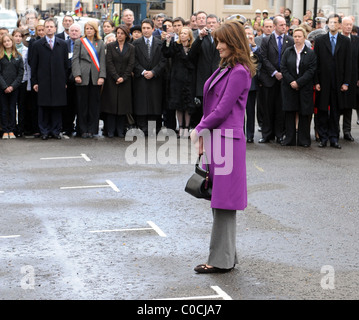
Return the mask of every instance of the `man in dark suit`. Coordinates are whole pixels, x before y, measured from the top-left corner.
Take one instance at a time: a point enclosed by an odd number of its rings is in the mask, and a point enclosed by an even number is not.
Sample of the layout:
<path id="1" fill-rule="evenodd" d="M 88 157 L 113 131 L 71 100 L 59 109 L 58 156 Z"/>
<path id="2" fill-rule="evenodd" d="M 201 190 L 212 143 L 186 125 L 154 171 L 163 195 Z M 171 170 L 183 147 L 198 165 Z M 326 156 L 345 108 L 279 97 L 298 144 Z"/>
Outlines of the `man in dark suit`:
<path id="1" fill-rule="evenodd" d="M 339 138 L 339 128 L 340 110 L 344 109 L 346 101 L 349 85 L 351 81 L 351 68 L 352 68 L 350 39 L 344 36 L 338 32 L 341 26 L 341 19 L 339 15 L 335 14 L 329 16 L 327 22 L 329 29 L 329 33 L 318 37 L 315 42 L 314 50 L 317 56 L 317 70 L 315 80 L 316 95 L 317 119 L 317 127 L 320 140 L 319 147 L 325 148 L 329 139 L 332 148 L 342 149 L 338 142 Z"/>
<path id="2" fill-rule="evenodd" d="M 33 43 L 33 54 L 31 62 L 31 81 L 34 91 L 38 93 L 39 119 L 39 126 L 43 141 L 52 136 L 57 139 L 61 139 L 62 115 L 62 107 L 67 104 L 66 93 L 66 87 L 68 71 L 68 52 L 66 42 L 55 37 L 56 27 L 56 23 L 54 19 L 50 18 L 45 21 L 45 30 L 46 36 Z"/>
<path id="3" fill-rule="evenodd" d="M 347 103 L 342 111 L 343 117 L 343 133 L 344 139 L 350 141 L 355 141 L 351 134 L 352 110 L 357 108 L 357 92 L 359 88 L 359 37 L 351 34 L 353 29 L 353 20 L 349 17 L 344 17 L 342 20 L 342 34 L 347 37 L 351 40 L 352 62 L 352 76 L 347 95 Z"/>
<path id="4" fill-rule="evenodd" d="M 284 132 L 284 111 L 282 110 L 281 81 L 283 77 L 280 68 L 281 57 L 287 48 L 294 45 L 293 38 L 285 34 L 286 30 L 286 22 L 284 18 L 280 16 L 276 16 L 273 21 L 274 25 L 274 32 L 268 37 L 263 38 L 259 52 L 261 56 L 262 64 L 258 79 L 263 87 L 263 109 L 262 138 L 257 142 L 262 143 L 266 143 L 275 138 L 278 143 L 282 143 Z"/>
<path id="5" fill-rule="evenodd" d="M 153 21 L 149 19 L 144 19 L 141 24 L 143 37 L 134 41 L 135 51 L 134 84 L 134 115 L 136 116 L 137 126 L 146 134 L 155 134 L 152 132 L 148 133 L 148 121 L 156 121 L 156 132 L 159 132 L 161 128 L 162 102 L 163 88 L 162 77 L 166 64 L 166 60 L 163 56 L 162 51 L 162 41 L 156 37 L 153 36 L 154 29 L 154 25 Z"/>
<path id="6" fill-rule="evenodd" d="M 70 15 L 65 15 L 63 18 L 62 25 L 64 29 L 64 31 L 60 33 L 56 34 L 56 38 L 57 37 L 63 40 L 67 40 L 70 39 L 69 29 L 70 27 L 74 22 L 74 20 L 72 16 Z"/>
<path id="7" fill-rule="evenodd" d="M 203 98 L 203 92 L 204 84 L 219 66 L 220 60 L 220 56 L 213 38 L 211 32 L 219 27 L 219 20 L 217 16 L 211 14 L 207 16 L 207 24 L 206 28 L 199 29 L 199 34 L 197 38 L 194 42 L 191 49 L 192 53 L 196 58 L 197 63 L 196 78 L 196 96 L 199 100 L 202 105 Z M 203 115 L 202 106 L 196 108 L 195 113 L 191 117 L 191 127 L 195 127 L 200 121 Z M 196 16 L 198 17 L 198 21 L 203 21 L 199 18 L 205 13 L 200 13 Z"/>

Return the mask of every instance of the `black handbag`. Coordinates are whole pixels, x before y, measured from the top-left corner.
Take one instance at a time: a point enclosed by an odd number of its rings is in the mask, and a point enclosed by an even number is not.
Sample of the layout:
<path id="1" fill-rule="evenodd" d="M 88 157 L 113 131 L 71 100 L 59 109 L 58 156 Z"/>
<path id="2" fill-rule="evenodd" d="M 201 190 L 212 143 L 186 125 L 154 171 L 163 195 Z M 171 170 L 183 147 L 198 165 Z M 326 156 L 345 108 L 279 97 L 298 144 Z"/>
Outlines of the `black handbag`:
<path id="1" fill-rule="evenodd" d="M 197 162 L 195 166 L 195 172 L 190 178 L 187 182 L 185 189 L 185 193 L 186 192 L 197 198 L 210 200 L 212 195 L 212 184 L 209 178 L 209 171 L 208 160 L 205 164 L 207 169 L 203 169 L 200 165 L 201 156 L 199 156 Z"/>

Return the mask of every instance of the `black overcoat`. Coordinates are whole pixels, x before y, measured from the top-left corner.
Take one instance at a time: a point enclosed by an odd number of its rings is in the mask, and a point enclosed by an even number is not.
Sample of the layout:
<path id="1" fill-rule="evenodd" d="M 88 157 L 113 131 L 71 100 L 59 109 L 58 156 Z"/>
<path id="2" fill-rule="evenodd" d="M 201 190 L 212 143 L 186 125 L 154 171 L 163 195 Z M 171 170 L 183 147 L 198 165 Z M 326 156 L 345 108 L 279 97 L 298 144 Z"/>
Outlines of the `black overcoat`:
<path id="1" fill-rule="evenodd" d="M 168 48 L 164 40 L 162 49 L 163 53 L 166 58 L 172 58 L 172 64 L 170 82 L 170 90 L 169 109 L 174 110 L 188 111 L 191 112 L 195 108 L 194 104 L 195 90 L 196 69 L 193 61 L 192 50 L 189 50 L 188 54 L 185 53 L 183 45 L 173 41 Z"/>
<path id="2" fill-rule="evenodd" d="M 166 60 L 162 53 L 162 41 L 155 37 L 153 37 L 151 49 L 151 56 L 148 58 L 147 47 L 144 36 L 141 38 L 136 40 L 132 43 L 135 48 L 135 56 L 134 79 L 133 86 L 134 84 L 134 101 L 133 105 L 134 109 L 134 114 L 139 116 L 152 115 L 161 115 L 163 110 L 162 109 L 163 102 L 162 98 L 163 92 L 163 87 L 162 78 L 164 70 L 166 66 Z M 146 70 L 154 72 L 154 76 L 152 79 L 148 80 L 141 74 Z"/>
<path id="3" fill-rule="evenodd" d="M 66 106 L 67 104 L 66 86 L 68 73 L 68 53 L 66 41 L 56 38 L 52 51 L 45 37 L 34 42 L 32 46 L 31 75 L 31 83 L 32 87 L 38 83 L 38 105 L 48 107 Z"/>
<path id="4" fill-rule="evenodd" d="M 347 92 L 343 92 L 340 90 L 343 84 L 350 84 L 351 78 L 351 69 L 352 67 L 350 39 L 338 33 L 338 36 L 334 56 L 335 69 L 333 66 L 333 59 L 331 45 L 329 35 L 325 34 L 316 38 L 314 49 L 317 56 L 317 70 L 315 78 L 315 84 L 320 84 L 321 90 L 316 93 L 316 101 L 315 103 L 318 108 L 323 111 L 328 110 L 330 100 L 333 72 L 335 72 L 335 89 L 337 93 L 339 110 L 345 108 L 347 97 Z"/>
<path id="5" fill-rule="evenodd" d="M 347 93 L 347 102 L 345 106 L 345 108 L 352 109 L 356 109 L 358 108 L 357 104 L 357 95 L 359 92 L 359 88 L 357 85 L 357 83 L 359 79 L 359 37 L 357 36 L 351 35 L 351 39 L 352 63 L 352 69 L 351 80 L 349 85 L 349 89 Z"/>
<path id="6" fill-rule="evenodd" d="M 107 76 L 101 97 L 101 111 L 109 114 L 118 115 L 125 115 L 132 112 L 132 73 L 135 62 L 135 47 L 131 44 L 125 42 L 122 52 L 117 41 L 107 44 L 106 55 L 106 74 Z M 121 76 L 124 80 L 124 82 L 120 84 L 116 84 L 116 82 Z"/>
<path id="7" fill-rule="evenodd" d="M 209 79 L 212 74 L 219 68 L 219 64 L 221 59 L 218 50 L 216 49 L 216 45 L 211 36 L 205 36 L 202 40 L 198 37 L 194 42 L 191 49 L 193 57 L 195 57 L 196 69 L 196 96 L 203 97 L 203 91 L 205 82 Z"/>
<path id="8" fill-rule="evenodd" d="M 299 67 L 299 75 L 297 72 L 297 68 L 296 64 L 297 56 L 295 47 L 293 46 L 285 51 L 281 60 L 281 70 L 283 77 L 281 85 L 282 89 L 283 111 L 295 111 L 302 115 L 312 115 L 314 110 L 313 95 L 313 87 L 316 68 L 316 56 L 313 50 L 305 46 L 301 53 Z M 294 89 L 289 84 L 294 81 L 296 81 L 299 87 L 299 91 Z"/>

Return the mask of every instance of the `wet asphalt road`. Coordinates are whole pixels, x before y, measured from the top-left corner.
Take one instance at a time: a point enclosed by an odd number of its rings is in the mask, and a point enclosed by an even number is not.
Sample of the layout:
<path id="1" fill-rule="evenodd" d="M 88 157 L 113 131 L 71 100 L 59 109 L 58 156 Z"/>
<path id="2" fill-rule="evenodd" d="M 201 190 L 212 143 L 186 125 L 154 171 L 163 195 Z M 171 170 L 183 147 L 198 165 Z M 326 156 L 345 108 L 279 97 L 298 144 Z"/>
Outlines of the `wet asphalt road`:
<path id="1" fill-rule="evenodd" d="M 319 149 L 314 141 L 311 148 L 282 147 L 277 144 L 249 144 L 247 150 L 248 195 L 249 207 L 243 212 L 239 212 L 237 220 L 237 247 L 240 263 L 229 274 L 199 275 L 192 270 L 197 264 L 206 262 L 212 221 L 209 202 L 192 198 L 182 190 L 193 169 L 193 164 L 151 164 L 131 165 L 126 162 L 125 151 L 132 144 L 119 138 L 86 140 L 77 138 L 44 141 L 25 138 L 0 142 L 0 299 L 50 300 L 55 299 L 126 299 L 137 300 L 198 297 L 216 299 L 227 297 L 237 300 L 258 299 L 359 299 L 359 271 L 358 262 L 359 128 L 353 120 L 353 135 L 355 142 L 340 141 L 343 150 Z M 43 159 L 54 157 L 77 157 L 68 159 Z M 213 287 L 219 287 L 226 295 L 219 294 Z M 260 137 L 256 132 L 255 142 Z"/>

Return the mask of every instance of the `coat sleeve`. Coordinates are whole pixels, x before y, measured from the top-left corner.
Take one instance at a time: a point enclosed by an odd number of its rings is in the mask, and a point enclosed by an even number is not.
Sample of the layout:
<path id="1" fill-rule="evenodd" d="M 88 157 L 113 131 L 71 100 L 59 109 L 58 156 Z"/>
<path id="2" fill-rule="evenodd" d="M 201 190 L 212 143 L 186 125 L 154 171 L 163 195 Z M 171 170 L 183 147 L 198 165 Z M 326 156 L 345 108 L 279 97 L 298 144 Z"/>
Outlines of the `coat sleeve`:
<path id="1" fill-rule="evenodd" d="M 158 43 L 158 47 L 157 51 L 156 51 L 159 56 L 159 61 L 151 71 L 153 72 L 155 78 L 161 76 L 166 66 L 167 60 L 163 55 L 162 50 L 162 42 Z"/>
<path id="2" fill-rule="evenodd" d="M 76 76 L 81 76 L 80 60 L 81 44 L 81 40 L 79 39 L 75 41 L 75 42 L 73 50 L 72 65 L 72 73 L 74 78 L 78 77 Z"/>
<path id="3" fill-rule="evenodd" d="M 286 83 L 290 84 L 291 82 L 296 81 L 294 77 L 291 74 L 288 67 L 288 63 L 290 63 L 290 58 L 291 50 L 286 50 L 283 55 L 282 59 L 281 60 L 281 72 Z"/>
<path id="4" fill-rule="evenodd" d="M 269 37 L 262 40 L 262 44 L 260 49 L 260 53 L 262 57 L 262 68 L 264 67 L 269 75 L 272 75 L 277 69 L 278 68 L 274 67 L 272 63 L 270 62 L 268 54 L 269 43 L 270 37 Z"/>
<path id="5" fill-rule="evenodd" d="M 196 128 L 196 130 L 199 134 L 204 129 L 212 130 L 220 126 L 228 117 L 239 98 L 243 93 L 238 84 L 242 83 L 244 79 L 248 79 L 248 75 L 244 68 L 236 68 L 228 75 L 228 79 L 223 96 L 219 102 L 216 106 L 212 106 L 212 111 L 207 117 L 203 117 L 201 121 Z"/>
<path id="6" fill-rule="evenodd" d="M 132 78 L 132 73 L 134 68 L 135 62 L 135 49 L 132 45 L 129 50 L 130 50 L 130 55 L 128 63 L 125 71 L 123 77 L 124 81 L 126 81 Z"/>
<path id="7" fill-rule="evenodd" d="M 116 80 L 120 77 L 116 70 L 113 59 L 113 46 L 109 45 L 107 47 L 106 57 L 106 61 L 107 75 L 109 80 L 111 80 L 118 81 Z"/>
<path id="8" fill-rule="evenodd" d="M 32 47 L 32 55 L 30 67 L 31 67 L 31 83 L 32 87 L 38 84 L 38 80 L 37 76 L 39 59 L 38 58 L 38 50 L 39 46 L 37 44 L 33 44 Z"/>
<path id="9" fill-rule="evenodd" d="M 107 79 L 106 78 L 106 60 L 105 49 L 105 45 L 103 41 L 102 40 L 98 42 L 101 43 L 100 48 L 99 56 L 100 68 L 99 78 Z"/>

